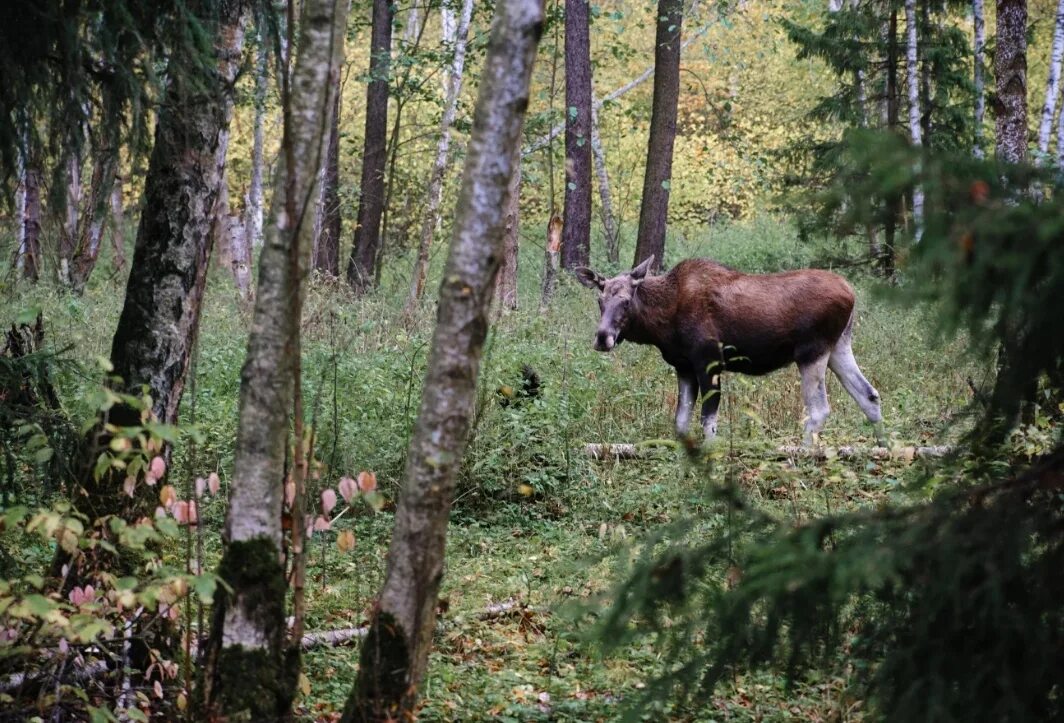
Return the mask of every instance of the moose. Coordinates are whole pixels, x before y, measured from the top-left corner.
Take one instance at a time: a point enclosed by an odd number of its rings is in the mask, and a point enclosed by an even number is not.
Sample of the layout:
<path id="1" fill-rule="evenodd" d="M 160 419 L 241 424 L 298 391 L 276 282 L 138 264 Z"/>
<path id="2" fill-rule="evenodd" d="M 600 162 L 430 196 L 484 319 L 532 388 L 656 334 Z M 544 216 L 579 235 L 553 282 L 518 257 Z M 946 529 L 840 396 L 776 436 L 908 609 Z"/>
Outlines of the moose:
<path id="1" fill-rule="evenodd" d="M 882 443 L 880 396 L 860 371 L 852 351 L 855 297 L 852 287 L 839 275 L 822 270 L 808 269 L 761 275 L 744 273 L 707 259 L 686 259 L 661 276 L 647 276 L 655 257 L 650 257 L 631 270 L 609 279 L 584 266 L 574 270 L 580 283 L 599 292 L 600 319 L 593 348 L 607 353 L 623 341 L 656 346 L 666 362 L 676 370 L 679 389 L 675 423 L 678 436 L 685 437 L 696 398 L 702 399 L 701 420 L 706 440 L 716 437 L 721 375 L 725 371 L 761 376 L 795 362 L 799 368 L 805 409 L 804 442 L 813 444 L 830 411 L 824 374 L 829 367 L 874 426 Z"/>

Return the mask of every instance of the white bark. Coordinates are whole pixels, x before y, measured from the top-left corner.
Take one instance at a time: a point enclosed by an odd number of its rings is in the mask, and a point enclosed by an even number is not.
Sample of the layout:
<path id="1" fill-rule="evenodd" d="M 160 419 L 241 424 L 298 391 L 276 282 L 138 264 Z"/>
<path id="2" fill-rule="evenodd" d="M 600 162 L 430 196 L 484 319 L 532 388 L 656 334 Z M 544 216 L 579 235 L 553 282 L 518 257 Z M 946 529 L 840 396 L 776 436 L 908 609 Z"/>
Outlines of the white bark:
<path id="1" fill-rule="evenodd" d="M 922 145 L 922 130 L 921 123 L 918 62 L 916 0 L 905 0 L 906 35 L 907 39 L 906 64 L 907 70 L 908 110 L 911 143 L 918 150 Z M 913 193 L 914 241 L 918 243 L 922 237 L 924 221 L 924 191 L 917 178 Z M 917 177 L 921 169 L 918 161 L 913 171 Z"/>
<path id="2" fill-rule="evenodd" d="M 593 103 L 592 110 L 591 135 L 591 147 L 600 196 L 600 210 L 604 231 L 605 242 L 608 260 L 615 265 L 619 260 L 619 231 L 613 207 L 605 155 L 600 133 L 598 111 Z"/>
<path id="3" fill-rule="evenodd" d="M 260 29 L 255 76 L 255 93 L 254 97 L 255 109 L 253 132 L 252 163 L 251 175 L 246 206 L 245 236 L 255 250 L 263 245 L 263 180 L 265 111 L 268 77 L 266 39 Z"/>
<path id="4" fill-rule="evenodd" d="M 1060 93 L 1060 81 L 1062 58 L 1064 54 L 1064 0 L 1058 0 L 1055 22 L 1052 48 L 1045 97 L 1038 138 L 1039 162 L 1048 155 L 1052 124 Z"/>
<path id="5" fill-rule="evenodd" d="M 453 47 L 457 36 L 458 24 L 457 17 L 454 10 L 451 6 L 452 0 L 444 0 L 440 7 L 441 21 L 441 42 L 446 47 Z M 446 98 L 450 93 L 453 75 L 446 73 L 441 77 L 442 91 Z"/>
<path id="6" fill-rule="evenodd" d="M 312 243 L 313 219 L 308 205 L 314 202 L 328 128 L 327 116 L 333 106 L 334 77 L 340 70 L 348 0 L 306 0 L 301 18 L 299 48 L 292 76 L 288 128 L 291 135 L 283 141 L 288 150 L 275 186 L 268 234 L 262 253 L 257 297 L 242 377 L 238 428 L 230 506 L 225 524 L 228 544 L 266 540 L 281 553 L 281 505 L 283 496 L 285 451 L 293 384 L 294 351 L 299 327 L 298 311 Z M 262 649 L 277 634 L 257 612 L 263 601 L 245 596 L 245 591 L 234 589 L 224 617 L 223 647 L 242 646 L 245 650 Z"/>
<path id="7" fill-rule="evenodd" d="M 427 204 L 420 229 L 419 247 L 406 309 L 410 312 L 422 296 L 429 257 L 429 252 L 434 234 L 440 223 L 440 206 L 442 199 L 443 183 L 449 163 L 449 154 L 451 131 L 457 112 L 458 102 L 461 92 L 468 33 L 473 7 L 473 0 L 464 0 L 454 39 L 454 56 L 448 75 L 450 80 L 447 84 L 448 88 L 432 172 L 429 180 Z"/>
<path id="8" fill-rule="evenodd" d="M 973 53 L 974 57 L 973 68 L 973 82 L 975 98 L 974 103 L 974 155 L 980 159 L 985 155 L 982 147 L 983 129 L 985 114 L 985 100 L 984 59 L 986 42 L 984 10 L 984 0 L 972 0 L 974 31 Z"/>
<path id="9" fill-rule="evenodd" d="M 403 32 L 403 42 L 409 46 L 414 44 L 419 34 L 421 22 L 421 15 L 419 6 L 415 3 L 412 3 L 407 11 L 405 25 Z"/>
<path id="10" fill-rule="evenodd" d="M 543 11 L 540 0 L 506 0 L 497 4 L 481 80 L 449 257 L 440 288 L 437 319 L 417 422 L 408 449 L 403 487 L 396 513 L 385 578 L 371 631 L 362 652 L 359 679 L 344 711 L 343 721 L 413 718 L 436 622 L 437 595 L 443 576 L 447 526 L 455 478 L 462 460 L 475 408 L 480 360 L 489 325 L 489 309 L 501 252 L 509 186 L 520 141 L 536 47 L 542 29 Z"/>

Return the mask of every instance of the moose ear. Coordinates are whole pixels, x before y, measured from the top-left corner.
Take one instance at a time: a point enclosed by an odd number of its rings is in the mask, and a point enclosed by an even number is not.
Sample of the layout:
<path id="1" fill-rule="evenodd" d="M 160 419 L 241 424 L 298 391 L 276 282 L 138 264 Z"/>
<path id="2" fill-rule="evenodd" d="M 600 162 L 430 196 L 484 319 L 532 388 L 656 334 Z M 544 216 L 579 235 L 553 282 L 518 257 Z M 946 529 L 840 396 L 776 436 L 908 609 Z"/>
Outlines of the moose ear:
<path id="1" fill-rule="evenodd" d="M 642 280 L 647 274 L 655 259 L 653 254 L 629 272 L 629 276 L 634 280 Z"/>
<path id="2" fill-rule="evenodd" d="M 579 267 L 574 270 L 577 280 L 583 285 L 587 287 L 602 290 L 604 286 L 605 280 L 600 274 L 586 267 Z"/>

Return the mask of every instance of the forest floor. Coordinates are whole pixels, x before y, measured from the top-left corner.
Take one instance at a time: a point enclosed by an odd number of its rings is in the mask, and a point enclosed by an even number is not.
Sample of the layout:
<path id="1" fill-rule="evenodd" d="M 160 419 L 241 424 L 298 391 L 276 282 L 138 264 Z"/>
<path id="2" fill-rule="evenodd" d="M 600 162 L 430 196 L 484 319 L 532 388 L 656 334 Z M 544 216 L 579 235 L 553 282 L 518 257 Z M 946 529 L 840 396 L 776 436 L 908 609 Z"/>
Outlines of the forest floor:
<path id="1" fill-rule="evenodd" d="M 670 662 L 645 643 L 606 656 L 598 649 L 594 621 L 647 537 L 689 523 L 696 535 L 712 535 L 729 521 L 708 503 L 707 493 L 726 478 L 736 480 L 751 504 L 798 524 L 817 515 L 871 506 L 901 494 L 919 462 L 780 458 L 777 447 L 799 444 L 803 414 L 797 373 L 789 368 L 758 380 L 725 374 L 719 441 L 710 448 L 706 463 L 694 463 L 681 450 L 664 448 L 648 459 L 596 462 L 582 456 L 583 443 L 671 439 L 676 379 L 654 349 L 624 344 L 607 356 L 590 349 L 598 312 L 592 293 L 565 279 L 549 312 L 537 312 L 542 251 L 528 238 L 522 259 L 521 310 L 498 318 L 486 347 L 476 428 L 457 487 L 435 646 L 423 695 L 422 720 L 614 720 L 627 713 L 648 720 L 854 720 L 863 717 L 864 703 L 839 664 L 837 674 L 807 674 L 789 687 L 782 676 L 760 671 L 732 677 L 701 711 L 651 708 L 640 697 Z M 435 314 L 430 302 L 412 323 L 399 321 L 406 278 L 386 276 L 380 294 L 360 302 L 325 284 L 314 284 L 306 306 L 304 369 L 309 412 L 317 422 L 322 488 L 362 469 L 375 471 L 385 498 L 395 501 Z M 888 431 L 898 445 L 944 444 L 956 438 L 965 426 L 973 384 L 983 383 L 988 365 L 966 355 L 962 340 L 937 340 L 928 310 L 902 303 L 859 269 L 842 269 L 858 290 L 860 314 L 854 344 L 857 361 L 881 394 Z M 226 484 L 231 471 L 240 368 L 244 358 L 249 309 L 240 305 L 225 274 L 216 268 L 210 280 L 192 381 L 187 390 L 181 425 L 198 431 L 199 444 L 179 448 L 172 470 L 188 479 L 217 470 Z M 379 512 L 354 507 L 314 540 L 308 574 L 309 630 L 330 630 L 363 625 L 383 574 L 393 506 Z M 88 417 L 87 399 L 100 380 L 92 359 L 106 356 L 121 300 L 121 283 L 100 273 L 80 300 L 41 289 L 18 303 L 44 307 L 52 344 L 82 362 L 62 369 L 58 380 L 65 404 L 77 420 Z M 670 240 L 670 263 L 687 256 L 709 256 L 747 271 L 765 272 L 810 265 L 818 249 L 798 243 L 789 226 L 763 219 Z M 306 685 L 299 709 L 306 720 L 330 720 L 341 708 L 357 672 L 357 647 L 316 648 L 305 656 Z M 821 441 L 828 446 L 873 446 L 872 430 L 833 377 L 828 386 L 833 409 Z M 203 510 L 208 568 L 218 560 L 224 494 Z M 499 388 L 519 388 L 526 363 L 543 382 L 538 397 L 504 406 Z M 337 550 L 336 534 L 349 528 L 358 540 L 352 553 Z M 492 604 L 515 602 L 508 611 L 492 614 Z M 406 269 L 405 260 L 391 259 L 388 266 Z M 171 552 L 179 565 L 184 546 Z"/>

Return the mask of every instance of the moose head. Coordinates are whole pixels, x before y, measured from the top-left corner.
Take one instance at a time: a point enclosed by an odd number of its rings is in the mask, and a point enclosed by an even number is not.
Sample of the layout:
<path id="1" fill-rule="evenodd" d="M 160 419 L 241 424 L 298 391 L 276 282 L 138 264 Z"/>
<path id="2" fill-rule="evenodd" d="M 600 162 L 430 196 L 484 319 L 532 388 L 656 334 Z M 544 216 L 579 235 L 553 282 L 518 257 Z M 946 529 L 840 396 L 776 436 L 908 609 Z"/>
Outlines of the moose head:
<path id="1" fill-rule="evenodd" d="M 575 269 L 576 277 L 582 285 L 599 291 L 598 303 L 601 313 L 594 346 L 597 351 L 608 352 L 623 340 L 625 330 L 632 316 L 637 289 L 643 282 L 654 261 L 654 256 L 652 255 L 630 271 L 608 279 L 588 268 L 582 267 Z"/>

